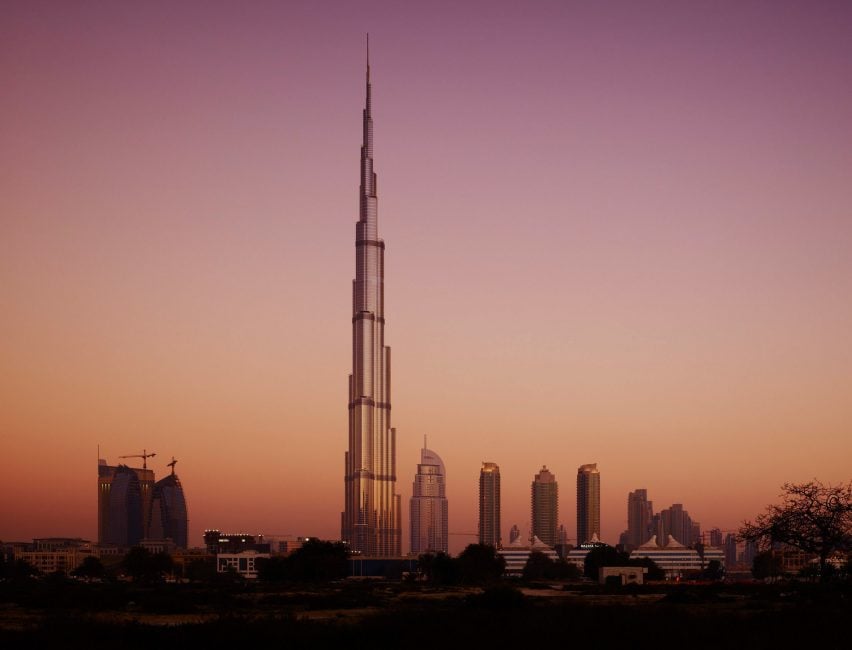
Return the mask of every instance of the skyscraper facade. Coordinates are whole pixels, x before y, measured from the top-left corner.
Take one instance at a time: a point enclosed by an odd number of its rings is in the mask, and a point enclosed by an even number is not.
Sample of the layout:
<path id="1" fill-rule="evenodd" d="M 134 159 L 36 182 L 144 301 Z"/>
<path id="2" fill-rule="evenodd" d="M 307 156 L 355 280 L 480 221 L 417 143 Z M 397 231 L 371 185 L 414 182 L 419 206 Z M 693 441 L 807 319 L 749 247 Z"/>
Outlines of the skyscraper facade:
<path id="1" fill-rule="evenodd" d="M 723 538 L 722 531 L 718 528 L 714 528 L 710 530 L 709 537 L 709 543 L 711 547 L 721 548 L 723 545 Z"/>
<path id="2" fill-rule="evenodd" d="M 439 456 L 433 451 L 426 448 L 424 440 L 424 447 L 421 451 L 421 461 L 418 465 L 410 501 L 411 553 L 436 552 L 448 553 L 448 504 L 446 496 L 444 464 Z"/>
<path id="3" fill-rule="evenodd" d="M 626 532 L 625 541 L 626 550 L 634 550 L 649 540 L 652 534 L 651 524 L 653 519 L 653 503 L 647 499 L 647 489 L 637 489 L 628 494 L 627 507 L 628 528 Z"/>
<path id="4" fill-rule="evenodd" d="M 600 537 L 600 474 L 596 464 L 585 464 L 578 467 L 577 482 L 577 545 L 590 542 L 594 536 Z"/>
<path id="5" fill-rule="evenodd" d="M 479 485 L 479 543 L 491 545 L 497 548 L 501 548 L 501 515 L 500 492 L 500 474 L 498 465 L 490 462 L 483 462 L 480 472 Z"/>
<path id="6" fill-rule="evenodd" d="M 369 59 L 368 55 L 366 78 L 366 99 L 363 114 L 363 143 L 361 148 L 359 217 L 355 234 L 356 256 L 356 274 L 353 284 L 353 369 L 349 379 L 349 431 L 348 450 L 345 454 L 345 485 L 344 508 L 341 517 L 341 536 L 354 552 L 380 557 L 400 556 L 401 552 L 401 510 L 400 497 L 396 492 L 396 431 L 391 427 L 390 348 L 384 345 L 384 242 L 378 237 L 376 176 L 373 161 L 373 123 L 371 111 L 371 89 Z"/>
<path id="7" fill-rule="evenodd" d="M 171 539 L 178 548 L 187 548 L 188 538 L 188 521 L 186 501 L 180 480 L 174 472 L 161 480 L 154 485 L 147 533 L 147 537 L 154 539 Z"/>
<path id="8" fill-rule="evenodd" d="M 553 549 L 557 545 L 558 517 L 558 484 L 554 475 L 544 465 L 540 472 L 536 474 L 531 486 L 531 511 L 532 535 L 538 538 Z"/>
<path id="9" fill-rule="evenodd" d="M 98 543 L 129 547 L 136 545 L 143 539 L 171 539 L 180 549 L 188 546 L 188 526 L 186 501 L 181 483 L 174 473 L 155 483 L 154 470 L 146 468 L 132 468 L 122 464 L 110 467 L 104 459 L 99 459 L 98 468 Z"/>
<path id="10" fill-rule="evenodd" d="M 151 498 L 154 481 L 154 471 L 146 468 L 131 468 L 122 464 L 111 466 L 103 459 L 98 460 L 98 544 L 113 544 L 123 547 L 133 546 L 146 536 L 147 517 L 150 510 Z"/>
<path id="11" fill-rule="evenodd" d="M 669 508 L 664 509 L 653 518 L 652 527 L 659 540 L 667 540 L 669 535 L 685 546 L 690 546 L 700 541 L 700 526 L 698 522 L 694 522 L 682 504 L 675 503 Z"/>

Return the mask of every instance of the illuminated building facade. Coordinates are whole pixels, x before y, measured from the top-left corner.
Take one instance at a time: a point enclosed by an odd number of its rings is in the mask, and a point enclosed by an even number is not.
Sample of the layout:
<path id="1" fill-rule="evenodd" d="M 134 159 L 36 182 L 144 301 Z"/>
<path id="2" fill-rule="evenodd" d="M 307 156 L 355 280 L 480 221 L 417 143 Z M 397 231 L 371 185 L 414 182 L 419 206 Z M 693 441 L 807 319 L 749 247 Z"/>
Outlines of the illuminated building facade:
<path id="1" fill-rule="evenodd" d="M 500 473 L 498 464 L 483 461 L 480 473 L 479 484 L 479 543 L 493 546 L 497 549 L 501 548 L 501 515 L 500 492 Z"/>
<path id="2" fill-rule="evenodd" d="M 445 483 L 445 468 L 442 460 L 435 452 L 426 448 L 424 440 L 424 447 L 421 451 L 421 461 L 418 465 L 413 485 L 412 497 L 410 501 L 411 553 L 421 553 L 429 551 L 448 553 L 448 506 Z"/>
<path id="3" fill-rule="evenodd" d="M 363 144 L 361 148 L 359 220 L 356 225 L 356 274 L 353 284 L 353 369 L 349 379 L 349 431 L 348 450 L 345 454 L 345 484 L 344 509 L 341 515 L 341 536 L 353 552 L 376 557 L 392 557 L 401 555 L 401 502 L 396 490 L 396 431 L 391 427 L 390 348 L 384 345 L 384 242 L 378 237 L 376 175 L 374 171 L 370 70 L 368 56 L 366 83 L 366 100 L 363 115 Z"/>
<path id="4" fill-rule="evenodd" d="M 577 483 L 577 542 L 578 546 L 600 537 L 600 474 L 596 464 L 584 464 L 578 468 Z"/>

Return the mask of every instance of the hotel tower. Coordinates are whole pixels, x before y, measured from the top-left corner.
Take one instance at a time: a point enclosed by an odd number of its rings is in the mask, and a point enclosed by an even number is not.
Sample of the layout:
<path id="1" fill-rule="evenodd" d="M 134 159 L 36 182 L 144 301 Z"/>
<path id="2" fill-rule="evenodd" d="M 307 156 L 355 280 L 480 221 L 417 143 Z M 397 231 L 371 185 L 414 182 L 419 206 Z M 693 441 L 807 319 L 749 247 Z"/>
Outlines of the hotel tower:
<path id="1" fill-rule="evenodd" d="M 557 537 L 558 525 L 558 484 L 555 476 L 544 465 L 540 472 L 536 474 L 531 486 L 531 513 L 532 535 L 550 547 L 555 548 L 558 541 Z"/>
<path id="2" fill-rule="evenodd" d="M 410 503 L 410 552 L 417 554 L 427 551 L 448 553 L 448 506 L 445 483 L 446 474 L 443 461 L 436 453 L 426 447 L 426 441 L 424 436 L 424 444 L 413 485 Z"/>
<path id="3" fill-rule="evenodd" d="M 356 274 L 353 283 L 353 368 L 349 380 L 349 446 L 345 456 L 345 503 L 341 524 L 341 538 L 350 545 L 351 550 L 368 556 L 389 557 L 401 555 L 401 510 L 400 497 L 396 492 L 396 431 L 391 427 L 390 348 L 384 345 L 384 242 L 378 237 L 376 176 L 373 165 L 373 123 L 371 113 L 371 89 L 368 47 L 366 78 L 366 100 L 363 115 L 363 138 L 360 165 L 359 219 L 356 225 Z"/>
<path id="4" fill-rule="evenodd" d="M 498 464 L 491 462 L 483 462 L 480 472 L 479 487 L 479 543 L 493 546 L 498 549 L 502 547 L 501 526 L 500 473 Z"/>
<path id="5" fill-rule="evenodd" d="M 600 473 L 596 464 L 585 464 L 578 467 L 577 482 L 577 544 L 581 545 L 585 543 L 599 540 L 600 536 Z"/>

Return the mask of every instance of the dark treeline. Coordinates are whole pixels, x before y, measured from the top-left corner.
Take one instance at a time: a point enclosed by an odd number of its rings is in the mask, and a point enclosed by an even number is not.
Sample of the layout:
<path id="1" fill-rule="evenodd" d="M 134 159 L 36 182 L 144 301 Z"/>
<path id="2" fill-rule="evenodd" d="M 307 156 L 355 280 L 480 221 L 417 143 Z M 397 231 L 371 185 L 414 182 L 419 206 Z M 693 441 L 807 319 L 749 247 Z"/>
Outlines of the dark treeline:
<path id="1" fill-rule="evenodd" d="M 348 575 L 348 551 L 343 544 L 312 539 L 307 541 L 299 548 L 287 556 L 276 556 L 258 559 L 258 578 L 265 582 L 326 582 L 343 579 Z"/>

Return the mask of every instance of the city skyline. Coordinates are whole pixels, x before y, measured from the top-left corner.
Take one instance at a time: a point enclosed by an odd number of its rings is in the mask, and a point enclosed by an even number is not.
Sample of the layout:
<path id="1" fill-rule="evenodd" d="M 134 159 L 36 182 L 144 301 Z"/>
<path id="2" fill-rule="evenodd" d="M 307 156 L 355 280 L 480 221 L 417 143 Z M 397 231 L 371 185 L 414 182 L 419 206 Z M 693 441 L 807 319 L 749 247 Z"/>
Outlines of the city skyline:
<path id="1" fill-rule="evenodd" d="M 785 481 L 848 481 L 852 380 L 852 287 L 851 165 L 850 6 L 747 2 L 700 6 L 546 3 L 399 7 L 389 3 L 334 4 L 334 11 L 298 2 L 236 9 L 216 2 L 104 6 L 8 2 L 0 30 L 3 146 L 0 150 L 0 305 L 0 427 L 6 451 L 0 473 L 0 539 L 97 535 L 90 469 L 99 443 L 105 458 L 165 448 L 186 462 L 180 476 L 191 497 L 190 546 L 211 524 L 259 532 L 339 537 L 351 308 L 353 153 L 360 145 L 364 32 L 371 32 L 384 234 L 388 242 L 386 300 L 392 308 L 393 379 L 399 492 L 404 500 L 425 433 L 447 465 L 450 533 L 476 532 L 476 476 L 483 458 L 501 465 L 503 520 L 528 531 L 530 470 L 543 463 L 564 480 L 589 458 L 603 469 L 601 538 L 613 544 L 626 526 L 624 497 L 639 484 L 660 504 L 682 503 L 706 529 L 731 530 L 775 500 Z M 574 536 L 575 502 L 563 495 L 561 522 Z M 474 539 L 451 535 L 453 553 Z"/>

